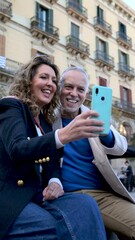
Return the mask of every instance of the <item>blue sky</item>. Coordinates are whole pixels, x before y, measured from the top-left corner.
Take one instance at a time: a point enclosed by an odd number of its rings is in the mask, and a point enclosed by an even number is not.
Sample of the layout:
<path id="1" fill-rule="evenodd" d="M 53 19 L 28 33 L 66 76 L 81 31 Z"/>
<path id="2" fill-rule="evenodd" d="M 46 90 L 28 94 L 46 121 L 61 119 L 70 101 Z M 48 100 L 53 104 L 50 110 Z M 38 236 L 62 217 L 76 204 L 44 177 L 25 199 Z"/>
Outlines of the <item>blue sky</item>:
<path id="1" fill-rule="evenodd" d="M 123 2 L 125 2 L 128 6 L 129 4 L 129 8 L 130 6 L 134 11 L 135 9 L 135 0 L 123 0 Z"/>

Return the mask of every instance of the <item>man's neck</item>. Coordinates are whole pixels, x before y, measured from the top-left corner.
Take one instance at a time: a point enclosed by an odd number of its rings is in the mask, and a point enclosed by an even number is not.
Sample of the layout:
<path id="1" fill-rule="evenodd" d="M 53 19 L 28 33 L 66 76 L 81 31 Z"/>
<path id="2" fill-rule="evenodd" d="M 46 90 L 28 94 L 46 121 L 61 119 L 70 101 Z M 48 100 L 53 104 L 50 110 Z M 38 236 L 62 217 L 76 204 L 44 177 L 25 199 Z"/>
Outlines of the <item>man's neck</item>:
<path id="1" fill-rule="evenodd" d="M 63 118 L 72 119 L 76 117 L 79 113 L 79 110 L 75 112 L 69 112 L 63 109 L 61 112 L 62 119 Z"/>

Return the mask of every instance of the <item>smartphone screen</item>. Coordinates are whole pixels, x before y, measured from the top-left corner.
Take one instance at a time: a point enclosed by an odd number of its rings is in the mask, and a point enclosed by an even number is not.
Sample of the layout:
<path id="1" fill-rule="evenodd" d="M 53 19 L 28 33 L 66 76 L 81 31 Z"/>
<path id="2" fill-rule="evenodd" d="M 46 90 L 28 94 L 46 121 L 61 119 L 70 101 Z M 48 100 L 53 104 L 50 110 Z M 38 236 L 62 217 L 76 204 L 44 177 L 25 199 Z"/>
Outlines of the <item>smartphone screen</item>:
<path id="1" fill-rule="evenodd" d="M 112 89 L 108 87 L 101 86 L 95 85 L 92 89 L 92 96 L 91 109 L 97 111 L 99 115 L 97 119 L 102 120 L 104 123 L 104 132 L 103 130 L 102 135 L 107 135 L 109 133 L 110 129 L 111 116 L 112 108 Z"/>

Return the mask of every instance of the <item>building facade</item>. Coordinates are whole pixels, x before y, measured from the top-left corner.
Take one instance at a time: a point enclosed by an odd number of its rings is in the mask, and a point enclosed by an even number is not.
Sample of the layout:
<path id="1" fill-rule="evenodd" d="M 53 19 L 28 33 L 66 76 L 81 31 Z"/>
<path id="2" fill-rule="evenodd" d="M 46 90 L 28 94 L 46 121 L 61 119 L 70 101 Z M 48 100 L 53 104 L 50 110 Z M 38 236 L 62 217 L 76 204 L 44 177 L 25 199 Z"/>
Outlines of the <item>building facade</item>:
<path id="1" fill-rule="evenodd" d="M 30 0 L 26 1 L 20 0 L 0 0 L 0 97 L 4 96 L 6 90 L 13 80 L 14 74 L 18 67 L 29 60 L 33 56 L 40 54 L 45 54 L 55 62 L 59 67 L 61 72 L 69 66 L 74 66 L 78 65 L 84 67 L 89 76 L 90 82 L 90 91 L 89 96 L 86 100 L 85 104 L 90 107 L 91 99 L 91 87 L 95 84 L 112 87 L 113 93 L 113 99 L 112 122 L 115 127 L 123 134 L 125 134 L 130 145 L 131 139 L 135 132 L 135 52 L 135 12 L 131 9 L 121 0 Z"/>

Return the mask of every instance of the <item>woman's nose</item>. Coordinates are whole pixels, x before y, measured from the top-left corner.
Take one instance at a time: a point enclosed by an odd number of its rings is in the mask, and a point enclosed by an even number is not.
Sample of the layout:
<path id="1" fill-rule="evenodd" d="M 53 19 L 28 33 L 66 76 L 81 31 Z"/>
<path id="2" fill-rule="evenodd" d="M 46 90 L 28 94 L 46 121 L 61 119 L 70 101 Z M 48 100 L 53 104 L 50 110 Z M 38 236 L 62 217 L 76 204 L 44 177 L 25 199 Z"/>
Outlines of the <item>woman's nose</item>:
<path id="1" fill-rule="evenodd" d="M 53 83 L 53 81 L 50 77 L 47 81 L 47 85 L 52 85 Z"/>

